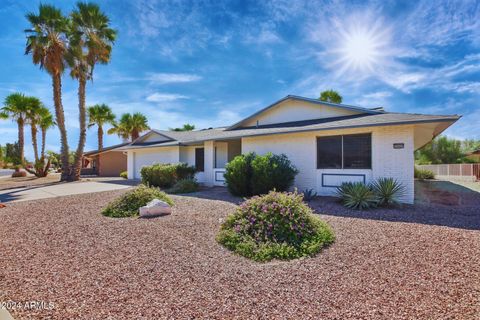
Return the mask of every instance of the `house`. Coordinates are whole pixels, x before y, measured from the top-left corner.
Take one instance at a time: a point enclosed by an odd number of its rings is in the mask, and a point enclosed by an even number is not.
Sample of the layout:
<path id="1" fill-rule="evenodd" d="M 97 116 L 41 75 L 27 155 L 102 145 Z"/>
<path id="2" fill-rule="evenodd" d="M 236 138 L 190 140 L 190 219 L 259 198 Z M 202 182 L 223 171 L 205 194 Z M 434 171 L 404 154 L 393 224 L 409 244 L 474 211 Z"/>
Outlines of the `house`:
<path id="1" fill-rule="evenodd" d="M 466 158 L 470 159 L 471 160 L 476 162 L 480 162 L 480 149 L 479 149 L 477 150 L 476 150 L 467 154 Z"/>
<path id="2" fill-rule="evenodd" d="M 394 177 L 406 187 L 406 192 L 401 201 L 413 204 L 414 194 L 414 151 L 426 144 L 459 119 L 458 115 L 429 115 L 387 112 L 380 108 L 371 109 L 341 104 L 330 103 L 308 98 L 289 95 L 240 121 L 228 127 L 185 132 L 151 130 L 132 143 L 119 149 L 127 151 L 128 179 L 140 179 L 140 167 L 156 163 L 173 163 L 184 162 L 197 167 L 197 181 L 209 186 L 224 184 L 225 165 L 236 156 L 247 152 L 286 154 L 299 171 L 294 184 L 299 190 L 314 189 L 321 195 L 333 195 L 340 184 L 347 181 L 367 183 L 373 179 L 380 177 Z"/>
<path id="3" fill-rule="evenodd" d="M 127 170 L 127 156 L 125 152 L 119 149 L 129 144 L 128 142 L 126 143 L 119 144 L 104 148 L 101 151 L 95 150 L 84 153 L 82 163 L 81 175 L 95 175 L 107 177 L 118 177 L 120 173 Z M 96 166 L 100 161 L 100 167 Z"/>

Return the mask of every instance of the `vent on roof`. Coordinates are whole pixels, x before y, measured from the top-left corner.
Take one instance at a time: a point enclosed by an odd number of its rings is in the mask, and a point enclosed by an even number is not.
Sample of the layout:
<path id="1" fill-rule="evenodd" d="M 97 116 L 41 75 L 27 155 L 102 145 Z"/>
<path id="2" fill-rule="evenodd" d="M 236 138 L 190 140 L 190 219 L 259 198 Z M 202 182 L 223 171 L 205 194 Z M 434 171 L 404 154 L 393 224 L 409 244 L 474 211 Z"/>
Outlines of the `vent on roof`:
<path id="1" fill-rule="evenodd" d="M 386 111 L 383 109 L 385 108 L 380 106 L 378 107 L 370 108 L 370 110 L 381 111 Z"/>

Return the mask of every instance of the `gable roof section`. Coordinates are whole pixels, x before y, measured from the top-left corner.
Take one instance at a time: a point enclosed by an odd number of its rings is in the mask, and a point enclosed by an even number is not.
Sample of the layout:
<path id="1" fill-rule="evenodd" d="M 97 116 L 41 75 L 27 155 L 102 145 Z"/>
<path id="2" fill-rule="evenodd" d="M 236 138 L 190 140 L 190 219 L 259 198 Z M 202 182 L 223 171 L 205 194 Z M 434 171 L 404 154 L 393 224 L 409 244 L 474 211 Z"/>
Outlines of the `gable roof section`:
<path id="1" fill-rule="evenodd" d="M 302 132 L 340 129 L 381 126 L 386 126 L 427 123 L 453 123 L 461 117 L 456 115 L 451 116 L 447 115 L 428 115 L 401 113 L 382 113 L 378 114 L 374 114 L 322 119 L 317 119 L 305 121 L 298 121 L 280 124 L 259 126 L 260 127 L 240 128 L 236 129 L 216 128 L 203 130 L 179 132 L 155 130 L 158 134 L 169 135 L 173 140 L 146 145 L 138 145 L 132 144 L 121 149 L 131 149 L 140 148 L 185 145 L 189 145 L 210 140 L 225 140 L 256 136 Z"/>
<path id="2" fill-rule="evenodd" d="M 84 156 L 92 156 L 101 153 L 103 153 L 115 150 L 116 149 L 130 144 L 129 142 L 125 142 L 125 143 L 118 144 L 103 148 L 100 153 L 98 149 L 87 152 L 84 153 Z"/>
<path id="3" fill-rule="evenodd" d="M 346 110 L 356 111 L 360 112 L 364 114 L 380 114 L 385 112 L 380 109 L 371 109 L 354 106 L 351 105 L 339 104 L 323 101 L 316 99 L 309 98 L 293 95 L 287 95 L 287 96 L 262 109 L 234 124 L 227 128 L 226 130 L 231 130 L 239 128 L 241 124 L 265 112 L 266 111 L 271 109 L 283 102 L 289 100 L 294 100 L 303 101 L 315 104 L 329 106 Z"/>

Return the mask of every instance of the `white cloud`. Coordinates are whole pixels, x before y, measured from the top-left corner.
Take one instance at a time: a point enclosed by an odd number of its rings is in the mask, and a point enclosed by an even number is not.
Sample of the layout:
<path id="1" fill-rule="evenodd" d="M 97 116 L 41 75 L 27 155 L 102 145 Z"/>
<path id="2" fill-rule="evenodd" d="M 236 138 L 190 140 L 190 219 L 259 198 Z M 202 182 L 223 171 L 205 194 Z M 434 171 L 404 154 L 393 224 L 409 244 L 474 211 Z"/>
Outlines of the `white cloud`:
<path id="1" fill-rule="evenodd" d="M 181 99 L 188 99 L 189 97 L 184 95 L 167 93 L 162 93 L 156 92 L 146 97 L 146 100 L 152 102 L 164 102 L 173 101 Z"/>
<path id="2" fill-rule="evenodd" d="M 200 76 L 195 74 L 179 73 L 152 73 L 147 76 L 147 79 L 157 84 L 178 83 L 185 83 L 197 81 L 201 80 L 203 78 Z"/>

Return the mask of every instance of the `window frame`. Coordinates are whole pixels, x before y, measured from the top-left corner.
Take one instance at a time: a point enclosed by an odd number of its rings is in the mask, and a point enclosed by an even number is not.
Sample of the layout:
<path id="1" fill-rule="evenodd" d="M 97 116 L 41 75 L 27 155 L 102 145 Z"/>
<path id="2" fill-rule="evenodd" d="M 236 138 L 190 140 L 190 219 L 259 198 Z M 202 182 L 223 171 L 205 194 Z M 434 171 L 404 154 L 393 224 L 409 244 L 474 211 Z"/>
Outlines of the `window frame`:
<path id="1" fill-rule="evenodd" d="M 342 135 L 338 135 L 316 136 L 316 169 L 319 170 L 372 170 L 373 166 L 373 149 L 372 136 L 372 132 L 367 132 L 366 133 L 346 134 Z M 370 139 L 370 167 L 352 168 L 345 168 L 344 161 L 345 163 L 344 154 L 344 136 L 366 136 L 368 135 Z M 319 157 L 318 144 L 320 139 L 325 138 L 330 138 L 332 137 L 341 137 L 341 168 L 328 168 L 319 166 Z"/>

